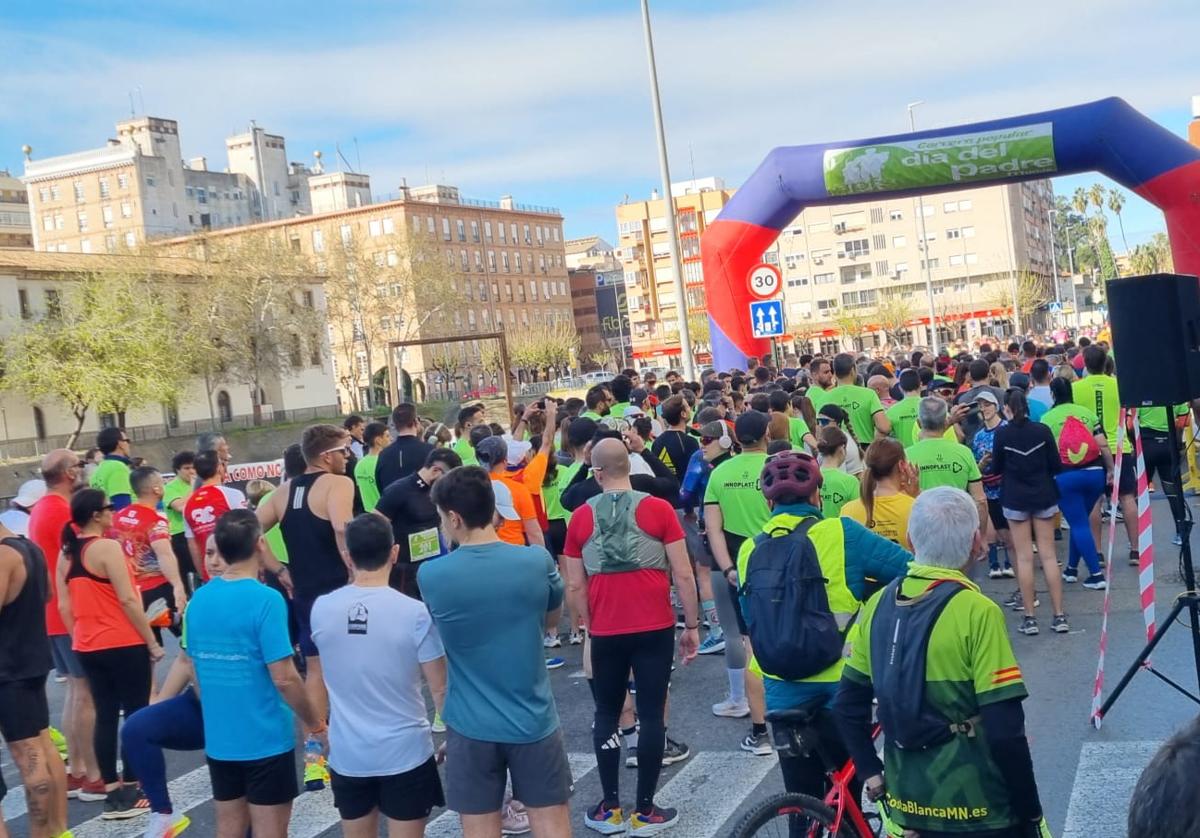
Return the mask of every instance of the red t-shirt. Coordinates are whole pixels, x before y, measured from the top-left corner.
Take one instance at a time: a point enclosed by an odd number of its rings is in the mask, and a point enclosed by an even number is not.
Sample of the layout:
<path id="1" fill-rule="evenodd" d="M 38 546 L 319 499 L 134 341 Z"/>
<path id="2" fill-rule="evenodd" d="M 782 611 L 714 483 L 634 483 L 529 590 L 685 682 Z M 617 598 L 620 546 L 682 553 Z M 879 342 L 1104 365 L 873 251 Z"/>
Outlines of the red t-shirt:
<path id="1" fill-rule="evenodd" d="M 662 570 L 640 569 L 624 572 L 599 574 L 588 577 L 587 590 L 591 633 L 598 636 L 626 634 L 669 628 L 675 626 L 675 615 L 671 606 L 669 573 Z M 674 509 L 666 500 L 646 496 L 635 509 L 635 520 L 639 529 L 649 537 L 668 545 L 684 539 L 684 533 Z M 568 525 L 564 553 L 568 557 L 581 559 L 583 547 L 594 531 L 594 517 L 592 507 L 585 503 L 574 511 Z"/>
<path id="2" fill-rule="evenodd" d="M 200 557 L 200 572 L 206 582 L 209 578 L 206 564 L 203 560 L 208 539 L 213 532 L 220 517 L 232 509 L 243 508 L 247 506 L 245 495 L 237 489 L 219 485 L 209 485 L 196 490 L 189 497 L 185 504 L 183 516 L 186 536 L 196 541 Z"/>
<path id="3" fill-rule="evenodd" d="M 57 579 L 56 570 L 62 547 L 62 535 L 65 525 L 71 521 L 69 500 L 53 493 L 48 493 L 33 506 L 27 528 L 29 537 L 42 551 L 46 560 L 52 595 L 46 607 L 47 635 L 52 636 L 63 636 L 69 634 L 58 611 Z"/>
<path id="4" fill-rule="evenodd" d="M 163 574 L 153 544 L 162 541 L 169 542 L 170 536 L 166 519 L 152 507 L 140 504 L 131 504 L 114 515 L 111 537 L 118 541 L 129 563 L 139 590 L 147 591 L 166 583 L 167 579 Z"/>

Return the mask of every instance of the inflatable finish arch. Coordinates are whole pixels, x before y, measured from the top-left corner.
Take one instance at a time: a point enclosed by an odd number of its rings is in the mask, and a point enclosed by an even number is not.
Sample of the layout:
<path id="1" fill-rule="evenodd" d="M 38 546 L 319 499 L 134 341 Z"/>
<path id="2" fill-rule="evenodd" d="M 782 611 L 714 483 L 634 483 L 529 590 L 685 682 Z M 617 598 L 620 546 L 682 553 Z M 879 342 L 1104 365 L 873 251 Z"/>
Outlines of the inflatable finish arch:
<path id="1" fill-rule="evenodd" d="M 1014 182 L 1096 170 L 1164 210 L 1176 272 L 1200 275 L 1200 150 L 1137 112 L 1120 98 L 1110 98 L 1092 103 L 1000 120 L 841 143 L 776 148 L 772 150 L 704 233 L 701 249 L 715 369 L 744 367 L 746 356 L 768 352 L 769 341 L 753 337 L 749 319 L 747 275 L 784 228 L 806 207 L 943 192 L 1000 182 Z"/>

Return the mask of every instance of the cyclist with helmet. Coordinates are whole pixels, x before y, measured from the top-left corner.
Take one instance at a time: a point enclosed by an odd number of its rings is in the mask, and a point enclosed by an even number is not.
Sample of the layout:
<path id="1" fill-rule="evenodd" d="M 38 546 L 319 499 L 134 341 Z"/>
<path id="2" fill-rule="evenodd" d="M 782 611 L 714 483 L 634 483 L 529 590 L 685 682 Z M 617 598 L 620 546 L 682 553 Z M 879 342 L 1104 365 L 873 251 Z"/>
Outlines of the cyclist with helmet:
<path id="1" fill-rule="evenodd" d="M 868 577 L 885 583 L 903 575 L 912 556 L 906 549 L 876 534 L 850 518 L 822 518 L 821 467 L 815 458 L 803 452 L 783 451 L 768 458 L 761 473 L 761 486 L 772 515 L 762 527 L 760 536 L 744 541 L 737 556 L 737 578 L 744 581 L 749 578 L 755 559 L 756 548 L 766 540 L 786 536 L 809 519 L 815 519 L 805 533 L 815 549 L 831 611 L 848 644 L 856 636 L 855 618 L 867 595 Z M 763 676 L 768 713 L 803 707 L 812 711 L 826 751 L 841 763 L 848 757 L 830 710 L 842 674 L 843 658 L 838 658 L 831 666 L 800 680 L 786 680 L 762 669 L 756 659 L 751 659 L 751 670 Z M 826 790 L 825 767 L 815 753 L 807 756 L 781 752 L 780 765 L 787 791 L 823 797 Z M 743 585 L 740 591 L 752 638 L 755 634 L 752 611 L 747 608 L 747 588 Z M 776 730 L 776 742 L 783 741 L 782 731 Z"/>

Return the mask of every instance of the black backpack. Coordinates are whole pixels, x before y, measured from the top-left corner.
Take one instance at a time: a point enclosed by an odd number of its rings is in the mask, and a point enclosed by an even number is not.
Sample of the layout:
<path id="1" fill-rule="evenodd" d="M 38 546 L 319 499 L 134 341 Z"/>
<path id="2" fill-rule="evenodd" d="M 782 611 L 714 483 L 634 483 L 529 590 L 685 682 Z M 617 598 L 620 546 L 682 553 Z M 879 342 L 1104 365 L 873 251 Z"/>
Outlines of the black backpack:
<path id="1" fill-rule="evenodd" d="M 764 672 L 785 680 L 800 680 L 819 673 L 839 660 L 843 655 L 844 637 L 830 608 L 826 585 L 815 547 L 808 536 L 808 530 L 821 519 L 810 516 L 785 535 L 774 537 L 770 532 L 756 535 L 741 590 L 742 604 L 756 660 Z"/>
<path id="2" fill-rule="evenodd" d="M 872 677 L 875 693 L 879 697 L 878 718 L 889 742 L 905 751 L 922 751 L 945 744 L 958 732 L 969 732 L 971 725 L 954 723 L 929 703 L 926 697 L 926 666 L 929 641 L 934 625 L 951 599 L 966 588 L 953 580 L 936 582 L 923 594 L 913 599 L 899 599 L 901 579 L 894 579 L 882 592 L 872 620 L 869 642 Z"/>

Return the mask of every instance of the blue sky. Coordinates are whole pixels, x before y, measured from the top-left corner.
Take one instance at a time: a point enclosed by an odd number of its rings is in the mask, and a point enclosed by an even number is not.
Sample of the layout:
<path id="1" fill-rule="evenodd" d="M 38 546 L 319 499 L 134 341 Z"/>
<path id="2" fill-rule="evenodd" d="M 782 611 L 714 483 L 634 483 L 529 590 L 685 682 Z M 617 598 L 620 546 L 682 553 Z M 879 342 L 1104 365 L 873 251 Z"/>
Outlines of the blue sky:
<path id="1" fill-rule="evenodd" d="M 521 202 L 560 206 L 569 236 L 597 233 L 615 241 L 613 206 L 625 196 L 643 197 L 659 183 L 637 0 L 441 0 L 437 2 L 176 2 L 67 2 L 6 4 L 0 10 L 6 61 L 0 87 L 0 167 L 21 171 L 21 144 L 30 143 L 37 158 L 97 147 L 130 112 L 130 90 L 139 111 L 179 120 L 184 156 L 206 155 L 213 167 L 224 165 L 224 136 L 244 129 L 250 120 L 286 137 L 290 159 L 309 162 L 315 148 L 331 163 L 337 143 L 350 163 L 370 174 L 377 194 L 432 180 L 458 185 L 466 195 L 488 198 L 510 193 Z M 773 146 L 853 139 L 908 129 L 905 103 L 923 98 L 918 127 L 928 128 L 1044 109 L 1118 95 L 1177 133 L 1186 131 L 1192 94 L 1200 94 L 1200 68 L 1193 35 L 1200 30 L 1200 2 L 1178 0 L 1131 4 L 1122 0 L 1007 0 L 1003 3 L 857 2 L 651 0 L 673 179 L 716 174 L 736 186 Z M 1131 195 L 1123 218 L 1131 246 L 1164 228 L 1159 211 Z M 1101 178 L 1086 176 L 1056 180 L 1056 190 L 1068 192 Z M 1113 223 L 1114 249 L 1123 249 Z"/>

